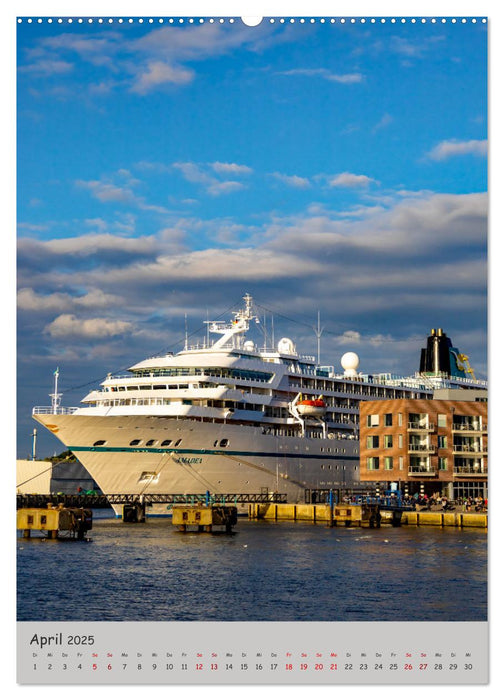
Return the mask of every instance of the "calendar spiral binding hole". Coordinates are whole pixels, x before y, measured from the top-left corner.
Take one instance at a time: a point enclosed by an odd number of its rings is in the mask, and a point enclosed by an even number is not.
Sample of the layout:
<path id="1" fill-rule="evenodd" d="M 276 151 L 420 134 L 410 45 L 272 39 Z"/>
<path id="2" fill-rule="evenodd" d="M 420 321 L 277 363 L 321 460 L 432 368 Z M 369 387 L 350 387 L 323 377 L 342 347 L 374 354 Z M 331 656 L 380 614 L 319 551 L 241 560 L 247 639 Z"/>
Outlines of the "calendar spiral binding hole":
<path id="1" fill-rule="evenodd" d="M 222 18 L 204 17 L 196 18 L 190 17 L 126 18 L 111 17 L 103 18 L 99 17 L 33 18 L 27 18 L 17 17 L 17 23 L 38 24 L 48 23 L 65 24 L 120 24 L 145 24 L 152 25 L 156 24 L 181 25 L 185 24 L 200 25 L 205 23 L 214 24 L 233 24 L 242 19 L 238 17 Z M 428 18 L 420 17 L 401 18 L 391 17 L 382 18 L 352 17 L 327 18 L 323 17 L 314 18 L 298 17 L 272 17 L 261 20 L 272 24 L 276 23 L 283 24 L 313 24 L 317 23 L 324 24 L 388 24 L 404 24 L 408 23 L 431 24 L 454 24 L 458 23 L 467 24 L 487 23 L 487 18 L 470 18 L 460 17 L 442 18 L 432 17 Z"/>

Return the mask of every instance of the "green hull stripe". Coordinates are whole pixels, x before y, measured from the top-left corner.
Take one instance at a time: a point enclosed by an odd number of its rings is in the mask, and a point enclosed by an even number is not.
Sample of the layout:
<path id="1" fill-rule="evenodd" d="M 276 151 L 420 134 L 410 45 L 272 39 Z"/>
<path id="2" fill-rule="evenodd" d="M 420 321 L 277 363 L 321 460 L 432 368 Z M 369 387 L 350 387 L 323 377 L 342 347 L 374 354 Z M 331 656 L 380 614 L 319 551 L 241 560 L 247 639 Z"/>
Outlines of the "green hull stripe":
<path id="1" fill-rule="evenodd" d="M 335 455 L 326 453 L 316 454 L 289 453 L 273 452 L 254 452 L 223 450 L 196 450 L 175 448 L 131 447 L 109 447 L 69 446 L 67 448 L 73 452 L 98 452 L 105 453 L 109 452 L 130 453 L 157 453 L 162 454 L 170 453 L 200 455 L 219 455 L 224 456 L 228 455 L 240 457 L 285 457 L 303 459 L 320 459 L 325 461 L 332 460 L 351 460 L 358 461 L 360 456 Z"/>

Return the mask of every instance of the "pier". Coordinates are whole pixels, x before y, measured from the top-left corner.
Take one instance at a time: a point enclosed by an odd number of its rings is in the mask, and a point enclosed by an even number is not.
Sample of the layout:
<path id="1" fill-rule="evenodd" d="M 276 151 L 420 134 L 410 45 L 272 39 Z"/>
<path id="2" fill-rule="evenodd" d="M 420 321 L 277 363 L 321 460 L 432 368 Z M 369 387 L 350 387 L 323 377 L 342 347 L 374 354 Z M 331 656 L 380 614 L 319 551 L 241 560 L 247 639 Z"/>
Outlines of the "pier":
<path id="1" fill-rule="evenodd" d="M 350 504 L 337 504 L 332 507 L 328 504 L 281 504 L 250 504 L 248 508 L 248 519 L 260 519 L 274 521 L 294 521 L 318 523 L 324 523 L 330 526 L 361 527 L 380 527 L 384 525 L 401 526 L 430 526 L 468 528 L 488 528 L 488 513 L 414 511 L 402 509 L 376 503 L 356 505 Z"/>
<path id="2" fill-rule="evenodd" d="M 92 513 L 90 509 L 76 508 L 65 508 L 61 506 L 55 507 L 49 505 L 44 508 L 20 508 L 17 512 L 17 530 L 23 530 L 23 538 L 30 538 L 32 531 L 47 532 L 47 539 L 57 539 L 62 537 L 80 540 L 84 539 L 87 532 L 92 529 Z"/>
<path id="3" fill-rule="evenodd" d="M 237 508 L 233 506 L 207 505 L 199 504 L 194 506 L 187 506 L 177 505 L 173 507 L 172 516 L 172 524 L 177 527 L 182 532 L 187 532 L 188 528 L 196 528 L 196 532 L 203 532 L 212 533 L 214 526 L 223 527 L 229 535 L 232 531 L 232 527 L 237 523 Z"/>

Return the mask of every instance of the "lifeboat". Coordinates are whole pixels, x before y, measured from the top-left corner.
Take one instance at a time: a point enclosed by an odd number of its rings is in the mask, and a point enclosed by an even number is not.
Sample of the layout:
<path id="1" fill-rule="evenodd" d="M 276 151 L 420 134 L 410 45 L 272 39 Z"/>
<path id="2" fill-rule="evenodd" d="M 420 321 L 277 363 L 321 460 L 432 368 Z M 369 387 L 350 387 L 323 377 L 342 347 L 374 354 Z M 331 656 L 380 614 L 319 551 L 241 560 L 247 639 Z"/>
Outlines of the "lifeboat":
<path id="1" fill-rule="evenodd" d="M 296 405 L 297 410 L 300 415 L 307 416 L 322 417 L 326 412 L 326 404 L 320 396 L 318 399 L 301 399 Z"/>

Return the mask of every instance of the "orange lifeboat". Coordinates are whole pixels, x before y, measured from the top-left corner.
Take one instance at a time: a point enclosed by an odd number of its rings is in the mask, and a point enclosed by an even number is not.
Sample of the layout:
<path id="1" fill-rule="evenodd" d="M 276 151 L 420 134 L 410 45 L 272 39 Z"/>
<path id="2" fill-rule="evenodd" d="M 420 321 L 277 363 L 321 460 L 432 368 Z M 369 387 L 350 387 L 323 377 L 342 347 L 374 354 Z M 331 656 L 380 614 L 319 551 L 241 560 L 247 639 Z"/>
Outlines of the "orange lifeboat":
<path id="1" fill-rule="evenodd" d="M 304 416 L 308 416 L 320 417 L 326 414 L 326 405 L 321 396 L 317 399 L 302 399 L 298 402 L 296 406 L 299 414 Z"/>

